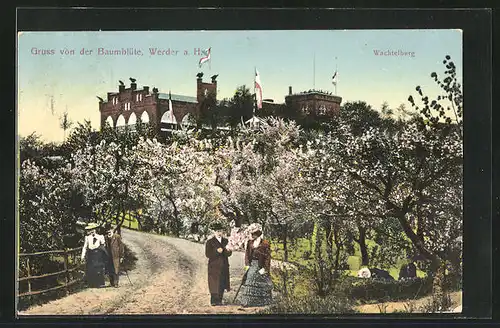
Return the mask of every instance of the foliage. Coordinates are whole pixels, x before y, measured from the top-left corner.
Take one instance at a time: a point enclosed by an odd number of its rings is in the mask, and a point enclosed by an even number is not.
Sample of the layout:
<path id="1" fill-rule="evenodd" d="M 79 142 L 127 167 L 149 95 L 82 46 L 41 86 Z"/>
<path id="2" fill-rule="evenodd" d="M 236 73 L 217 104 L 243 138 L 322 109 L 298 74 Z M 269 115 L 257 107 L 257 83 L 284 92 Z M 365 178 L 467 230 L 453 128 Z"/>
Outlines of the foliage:
<path id="1" fill-rule="evenodd" d="M 403 280 L 396 280 L 368 279 L 353 277 L 346 277 L 338 287 L 340 291 L 346 294 L 349 298 L 363 303 L 372 302 L 381 302 L 407 300 L 419 298 L 428 295 L 432 292 L 432 278 L 418 278 Z"/>
<path id="2" fill-rule="evenodd" d="M 215 220 L 232 221 L 231 247 L 241 250 L 248 236 L 241 227 L 254 222 L 262 223 L 265 237 L 272 240 L 276 259 L 294 262 L 304 267 L 300 276 L 316 287 L 310 289 L 323 296 L 333 293 L 339 285 L 348 284 L 344 278 L 354 266 L 374 265 L 392 269 L 403 261 L 418 256 L 420 264 L 435 282 L 444 282 L 444 266 L 460 280 L 462 239 L 463 151 L 461 128 L 462 97 L 455 66 L 447 57 L 445 77 L 441 82 L 435 73 L 431 75 L 446 93 L 431 102 L 418 87 L 423 107 L 410 100 L 417 112 L 409 113 L 402 105 L 395 111 L 384 105 L 382 115 L 362 101 L 344 103 L 338 117 L 333 122 L 309 122 L 317 128 L 313 131 L 302 128 L 300 119 L 283 118 L 267 117 L 257 126 L 237 128 L 240 122 L 253 116 L 253 96 L 245 86 L 239 87 L 233 97 L 218 103 L 209 94 L 196 118 L 199 125 L 229 125 L 233 130 L 201 129 L 180 133 L 164 141 L 155 139 L 150 126 L 139 121 L 134 128 L 116 129 L 106 126 L 95 132 L 89 122 L 78 123 L 62 146 L 44 144 L 36 134 L 20 139 L 21 153 L 20 207 L 22 247 L 45 249 L 59 245 L 63 235 L 79 216 L 102 222 L 112 220 L 119 224 L 132 215 L 147 230 L 186 236 L 192 224 L 199 224 L 201 234 L 208 234 L 208 224 Z M 398 283 L 363 283 L 352 288 L 353 297 L 383 298 L 387 295 L 410 295 L 416 287 Z M 295 278 L 285 270 L 274 277 L 284 294 L 293 297 Z M 45 160 L 56 155 L 62 156 L 59 162 Z M 313 301 L 317 310 L 328 305 Z M 360 252 L 361 264 L 353 262 Z M 452 102 L 449 111 L 444 102 Z M 51 237 L 39 232 L 50 231 Z M 400 114 L 400 119 L 394 118 L 396 112 Z"/>
<path id="3" fill-rule="evenodd" d="M 69 118 L 68 113 L 66 110 L 60 118 L 60 127 L 63 129 L 64 133 L 64 139 L 66 139 L 66 131 L 70 129 L 73 124 L 73 123 Z"/>
<path id="4" fill-rule="evenodd" d="M 64 246 L 62 236 L 67 233 L 75 232 L 76 230 L 74 213 L 71 209 L 71 198 L 75 191 L 72 185 L 69 172 L 67 168 L 52 170 L 45 169 L 35 164 L 28 159 L 22 163 L 21 168 L 19 186 L 19 202 L 20 234 L 22 237 L 20 240 L 20 248 L 21 252 L 26 252 L 55 249 L 60 249 Z"/>
<path id="5" fill-rule="evenodd" d="M 263 314 L 321 314 L 325 315 L 338 314 L 353 314 L 357 312 L 353 307 L 352 302 L 346 297 L 339 295 L 329 295 L 326 297 L 313 296 L 301 297 L 286 297 L 278 299 L 275 304 L 274 304 L 259 313 Z"/>

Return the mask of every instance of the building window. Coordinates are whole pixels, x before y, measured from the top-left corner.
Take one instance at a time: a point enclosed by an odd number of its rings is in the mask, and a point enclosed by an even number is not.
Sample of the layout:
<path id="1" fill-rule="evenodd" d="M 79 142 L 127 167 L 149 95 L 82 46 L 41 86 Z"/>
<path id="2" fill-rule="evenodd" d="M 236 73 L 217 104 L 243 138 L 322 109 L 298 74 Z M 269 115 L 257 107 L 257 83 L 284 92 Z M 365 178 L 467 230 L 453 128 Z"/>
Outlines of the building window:
<path id="1" fill-rule="evenodd" d="M 326 108 L 323 104 L 323 106 L 320 106 L 319 111 L 319 115 L 326 115 Z"/>

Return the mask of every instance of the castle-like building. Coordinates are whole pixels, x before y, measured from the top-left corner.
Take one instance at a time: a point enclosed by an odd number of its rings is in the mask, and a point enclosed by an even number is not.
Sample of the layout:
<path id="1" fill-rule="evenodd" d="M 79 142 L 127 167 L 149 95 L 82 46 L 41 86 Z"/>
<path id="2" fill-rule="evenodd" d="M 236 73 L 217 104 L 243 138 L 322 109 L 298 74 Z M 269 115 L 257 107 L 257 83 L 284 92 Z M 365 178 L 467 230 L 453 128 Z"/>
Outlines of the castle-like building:
<path id="1" fill-rule="evenodd" d="M 99 98 L 99 108 L 101 119 L 101 129 L 106 123 L 113 127 L 134 126 L 140 117 L 141 122 L 150 124 L 159 136 L 175 124 L 188 123 L 189 117 L 199 112 L 204 101 L 209 95 L 214 96 L 217 101 L 217 75 L 212 76 L 211 82 L 203 82 L 203 74 L 199 73 L 196 80 L 196 97 L 166 93 L 161 93 L 154 87 L 151 91 L 147 85 L 138 90 L 135 78 L 130 78 L 131 83 L 128 89 L 121 80 L 117 92 L 108 92 L 106 99 Z M 263 112 L 279 115 L 293 107 L 305 116 L 310 115 L 333 117 L 339 113 L 342 98 L 323 91 L 311 90 L 294 94 L 290 85 L 288 94 L 285 98 L 285 103 L 275 103 L 270 99 L 264 99 L 262 108 Z M 172 110 L 170 110 L 170 100 L 172 104 Z M 257 110 L 256 115 L 260 115 Z"/>
<path id="2" fill-rule="evenodd" d="M 342 99 L 341 97 L 333 95 L 331 93 L 318 90 L 311 90 L 293 94 L 291 85 L 289 88 L 289 93 L 285 98 L 285 104 L 289 107 L 297 109 L 305 115 L 314 114 L 318 116 L 322 116 L 333 117 L 339 113 Z"/>
<path id="3" fill-rule="evenodd" d="M 187 119 L 188 115 L 196 113 L 204 99 L 210 94 L 216 95 L 217 91 L 217 82 L 214 75 L 210 84 L 202 81 L 202 77 L 198 76 L 197 81 L 197 93 L 196 97 L 180 95 L 168 93 L 160 93 L 158 89 L 154 88 L 151 91 L 147 85 L 138 90 L 135 80 L 131 78 L 131 85 L 127 88 L 121 81 L 117 92 L 108 92 L 106 101 L 100 97 L 99 108 L 101 119 L 101 128 L 107 123 L 112 127 L 134 126 L 139 118 L 144 123 L 149 123 L 156 131 L 160 131 L 163 123 L 167 124 L 180 122 Z M 172 112 L 169 108 L 169 99 L 172 103 Z"/>

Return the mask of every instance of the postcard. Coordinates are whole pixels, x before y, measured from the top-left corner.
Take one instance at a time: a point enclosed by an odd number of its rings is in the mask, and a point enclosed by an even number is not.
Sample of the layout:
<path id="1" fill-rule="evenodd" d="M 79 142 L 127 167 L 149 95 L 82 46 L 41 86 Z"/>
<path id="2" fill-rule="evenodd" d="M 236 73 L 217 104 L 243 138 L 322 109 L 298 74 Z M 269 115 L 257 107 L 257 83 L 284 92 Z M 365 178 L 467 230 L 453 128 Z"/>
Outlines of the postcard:
<path id="1" fill-rule="evenodd" d="M 17 310 L 19 316 L 45 315 L 310 314 L 462 313 L 463 155 L 462 30 L 296 30 L 21 32 L 17 34 L 18 230 Z"/>

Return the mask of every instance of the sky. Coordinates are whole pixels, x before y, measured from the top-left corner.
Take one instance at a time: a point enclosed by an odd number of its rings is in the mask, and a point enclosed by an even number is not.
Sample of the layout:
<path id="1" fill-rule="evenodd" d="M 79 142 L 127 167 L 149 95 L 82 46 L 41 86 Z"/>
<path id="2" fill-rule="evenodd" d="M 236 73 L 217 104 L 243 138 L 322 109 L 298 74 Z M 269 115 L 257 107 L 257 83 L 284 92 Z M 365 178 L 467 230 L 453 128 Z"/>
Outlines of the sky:
<path id="1" fill-rule="evenodd" d="M 196 96 L 196 73 L 204 72 L 204 81 L 209 82 L 212 75 L 218 74 L 218 99 L 230 98 L 238 86 L 245 85 L 253 91 L 255 68 L 259 71 L 264 97 L 282 103 L 291 85 L 294 93 L 316 88 L 342 96 L 342 103 L 350 101 L 365 101 L 377 110 L 386 101 L 392 109 L 403 103 L 409 108 L 408 95 L 417 95 L 415 88 L 419 84 L 427 95 L 438 95 L 439 90 L 430 76 L 431 71 L 442 75 L 446 68 L 441 61 L 449 54 L 456 65 L 460 83 L 462 72 L 462 32 L 458 30 L 289 30 L 284 31 L 141 31 L 87 32 L 19 32 L 17 50 L 18 134 L 23 137 L 35 132 L 45 141 L 62 142 L 65 133 L 59 126 L 60 117 L 65 110 L 73 122 L 91 121 L 94 128 L 99 129 L 100 119 L 97 95 L 106 99 L 107 92 L 118 92 L 118 79 L 130 86 L 129 77 L 136 78 L 138 90 L 144 86 L 157 87 L 160 92 Z M 143 55 L 102 55 L 97 52 L 100 47 L 109 50 L 128 48 Z M 211 47 L 211 61 L 198 68 L 199 55 L 194 53 L 195 48 L 203 50 Z M 151 55 L 150 48 L 177 50 L 177 55 Z M 337 88 L 332 83 L 332 76 L 336 70 L 338 74 Z M 64 54 L 65 50 L 74 50 L 74 54 Z M 83 48 L 87 53 L 81 54 Z"/>

